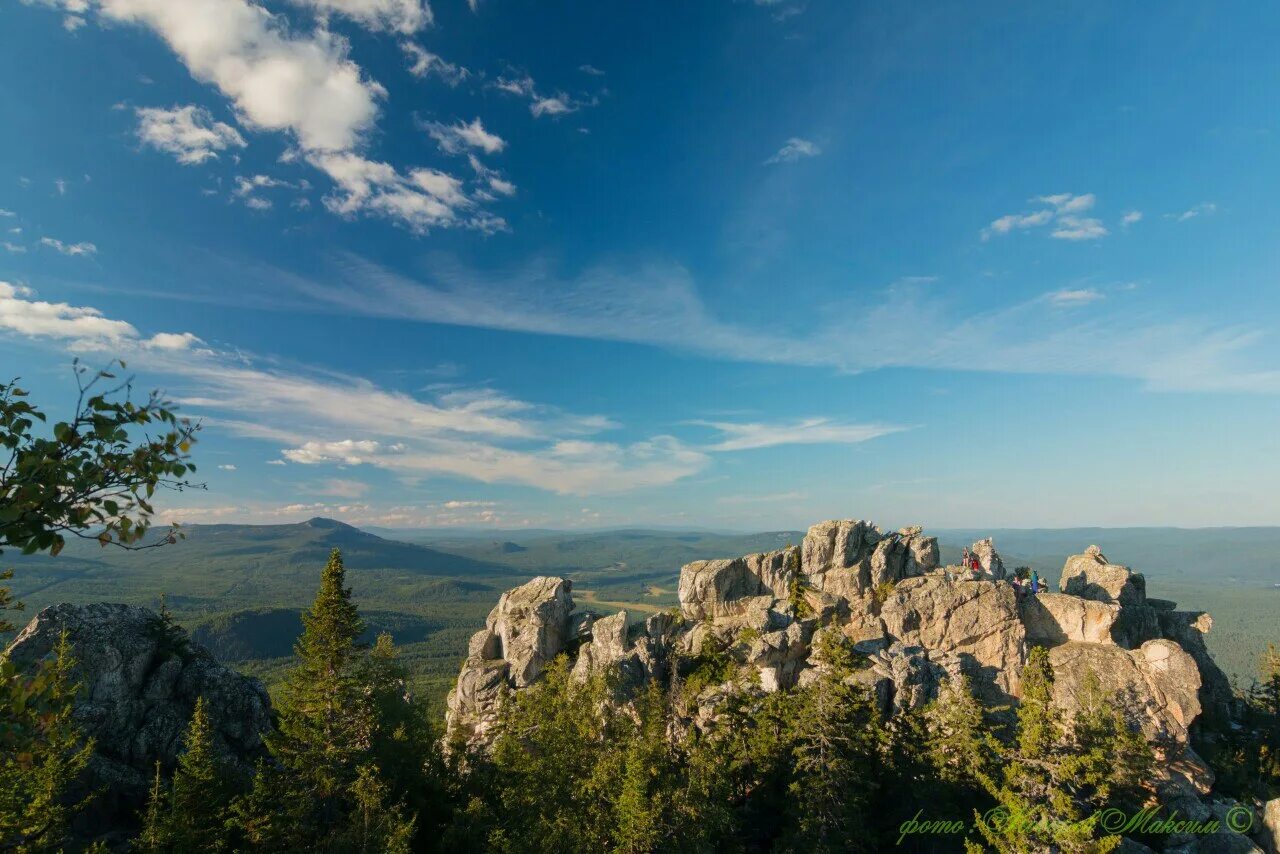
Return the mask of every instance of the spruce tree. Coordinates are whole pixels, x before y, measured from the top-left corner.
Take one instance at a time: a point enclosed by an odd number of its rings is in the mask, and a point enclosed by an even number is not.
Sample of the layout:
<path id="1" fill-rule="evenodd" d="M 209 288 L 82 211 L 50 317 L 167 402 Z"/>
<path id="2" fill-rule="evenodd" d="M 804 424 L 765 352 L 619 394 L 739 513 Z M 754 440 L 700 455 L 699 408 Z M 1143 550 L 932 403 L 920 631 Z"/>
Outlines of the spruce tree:
<path id="1" fill-rule="evenodd" d="M 1058 850 L 1096 854 L 1113 850 L 1122 840 L 1116 836 L 1097 838 L 1096 812 L 1089 798 L 1107 778 L 1098 774 L 1099 755 L 1106 761 L 1119 761 L 1118 752 L 1128 756 L 1128 742 L 1119 751 L 1113 743 L 1095 742 L 1099 726 L 1104 737 L 1115 734 L 1110 723 L 1101 723 L 1101 717 L 1094 717 L 1075 733 L 1053 702 L 1053 676 L 1046 648 L 1033 647 L 1022 675 L 1022 695 L 1018 711 L 1018 732 L 1014 745 L 1004 753 L 999 778 L 982 781 L 999 806 L 985 815 L 975 813 L 975 826 L 986 849 L 1011 854 L 1040 850 Z"/>
<path id="2" fill-rule="evenodd" d="M 171 800 L 171 825 L 174 844 L 179 850 L 199 848 L 209 851 L 222 850 L 226 808 L 230 793 L 226 769 L 215 748 L 205 700 L 201 696 L 197 701 L 184 741 L 184 751 L 179 757 L 173 780 Z"/>
<path id="3" fill-rule="evenodd" d="M 75 664 L 66 629 L 62 630 L 52 661 L 42 664 L 34 676 L 26 679 L 5 656 L 0 656 L 0 704 L 4 705 L 0 717 L 0 850 L 29 851 L 58 850 L 65 843 L 69 819 L 86 805 L 90 796 L 76 793 L 75 787 L 92 754 L 93 741 L 84 739 L 72 716 L 72 702 L 79 686 L 72 681 Z"/>
<path id="4" fill-rule="evenodd" d="M 868 812 L 880 774 L 884 733 L 878 711 L 866 689 L 846 682 L 853 663 L 852 651 L 843 635 L 831 630 L 818 635 L 817 651 L 822 664 L 818 680 L 800 695 L 800 702 L 792 724 L 794 741 L 790 807 L 794 823 L 785 839 L 784 851 L 824 852 L 874 850 L 874 824 Z"/>
<path id="5" fill-rule="evenodd" d="M 334 800 L 343 795 L 354 782 L 358 768 L 369 751 L 373 725 L 372 715 L 355 666 L 360 651 L 356 641 L 365 628 L 345 581 L 345 570 L 339 549 L 333 550 L 322 572 L 320 588 L 311 607 L 302 615 L 303 631 L 295 646 L 296 663 L 285 678 L 278 707 L 278 726 L 269 743 L 273 755 L 288 769 L 315 805 L 322 822 L 333 820 Z"/>
<path id="6" fill-rule="evenodd" d="M 133 842 L 133 849 L 150 854 L 168 851 L 172 844 L 170 829 L 169 793 L 163 782 L 161 764 L 158 760 L 155 764 L 153 782 L 149 795 L 141 833 Z"/>
<path id="7" fill-rule="evenodd" d="M 678 831 L 674 824 L 673 803 L 673 790 L 678 773 L 667 736 L 668 723 L 667 698 L 660 685 L 652 681 L 636 706 L 637 723 L 632 730 L 624 753 L 620 790 L 614 805 L 615 840 L 613 850 L 627 854 L 640 854 L 657 850 Z"/>
<path id="8" fill-rule="evenodd" d="M 192 850 L 219 851 L 226 848 L 227 814 L 231 794 L 229 778 L 222 760 L 217 756 L 205 700 L 199 697 L 184 738 L 184 748 L 178 759 L 171 786 L 166 791 L 162 782 L 159 762 L 144 819 L 143 831 L 136 843 L 141 850 L 152 852 L 179 852 Z"/>

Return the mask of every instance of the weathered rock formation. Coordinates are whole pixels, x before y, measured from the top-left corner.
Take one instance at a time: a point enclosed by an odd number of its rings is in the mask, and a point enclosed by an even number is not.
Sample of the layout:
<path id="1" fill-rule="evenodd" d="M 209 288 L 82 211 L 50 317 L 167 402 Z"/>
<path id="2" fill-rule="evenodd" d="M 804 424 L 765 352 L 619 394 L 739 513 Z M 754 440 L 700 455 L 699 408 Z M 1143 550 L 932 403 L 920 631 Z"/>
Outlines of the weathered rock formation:
<path id="1" fill-rule="evenodd" d="M 1120 699 L 1132 724 L 1140 726 L 1161 757 L 1160 792 L 1185 810 L 1210 815 L 1212 805 L 1202 800 L 1213 784 L 1212 773 L 1189 746 L 1199 718 L 1230 702 L 1230 689 L 1203 643 L 1212 621 L 1200 612 L 1177 611 L 1173 603 L 1147 598 L 1144 576 L 1108 561 L 1096 545 L 1066 560 L 1058 593 L 1031 594 L 1007 580 L 1004 565 L 991 539 L 978 540 L 971 549 L 982 569 L 940 566 L 937 540 L 912 527 L 888 534 L 865 520 L 834 520 L 813 525 L 799 547 L 737 558 L 697 561 L 682 567 L 679 584 L 680 611 L 630 625 L 626 611 L 599 619 L 574 614 L 569 581 L 540 577 L 504 595 L 475 639 L 448 704 L 449 731 L 475 744 L 484 745 L 504 692 L 527 686 L 554 655 L 571 655 L 575 679 L 606 671 L 618 674 L 616 702 L 624 702 L 649 680 L 669 680 L 711 649 L 727 652 L 737 670 L 726 683 L 702 688 L 686 726 L 710 726 L 723 699 L 735 694 L 761 694 L 810 684 L 822 671 L 817 636 L 840 631 L 864 658 L 850 679 L 869 688 L 886 715 L 920 707 L 936 699 L 946 682 L 965 677 L 978 697 L 995 706 L 1016 702 L 1029 645 L 1048 647 L 1054 678 L 1054 702 L 1070 714 L 1092 689 Z M 1213 843 L 1236 844 L 1238 835 Z"/>
<path id="2" fill-rule="evenodd" d="M 6 653 L 17 666 L 30 669 L 51 655 L 65 629 L 76 662 L 75 679 L 82 686 L 73 707 L 73 718 L 96 743 L 86 783 L 103 791 L 84 821 L 108 823 L 113 816 L 130 813 L 145 803 L 157 760 L 168 771 L 173 771 L 197 698 L 205 698 L 214 735 L 215 749 L 231 767 L 247 773 L 264 751 L 263 737 L 272 725 L 270 701 L 262 684 L 219 665 L 202 647 L 189 642 L 183 629 L 164 623 L 156 613 L 140 607 L 103 603 L 87 605 L 60 604 L 43 609 L 14 640 Z"/>
<path id="3" fill-rule="evenodd" d="M 1053 646 L 1071 641 L 1103 644 L 1112 642 L 1112 629 L 1118 618 L 1121 606 L 1057 593 L 1043 593 L 1036 596 L 1025 596 L 1019 604 L 1019 615 L 1026 629 L 1028 640 L 1034 644 Z"/>
<path id="4" fill-rule="evenodd" d="M 1115 645 L 1072 641 L 1053 648 L 1049 653 L 1054 675 L 1054 701 L 1066 709 L 1078 708 L 1087 685 L 1086 674 L 1092 674 L 1104 696 L 1116 696 L 1126 707 L 1129 719 L 1140 723 L 1148 739 L 1170 755 L 1179 755 L 1187 746 L 1190 726 L 1201 712 L 1198 696 L 1201 680 L 1195 661 L 1173 641 L 1153 640 L 1145 643 L 1137 650 L 1126 650 Z"/>

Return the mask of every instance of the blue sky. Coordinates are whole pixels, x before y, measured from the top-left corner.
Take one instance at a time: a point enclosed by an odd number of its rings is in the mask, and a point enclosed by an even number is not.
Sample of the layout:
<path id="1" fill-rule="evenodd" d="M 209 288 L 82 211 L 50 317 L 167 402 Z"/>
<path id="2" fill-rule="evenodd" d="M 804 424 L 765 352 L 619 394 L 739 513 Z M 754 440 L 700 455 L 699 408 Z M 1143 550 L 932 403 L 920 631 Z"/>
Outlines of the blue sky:
<path id="1" fill-rule="evenodd" d="M 647 524 L 763 529 L 849 516 L 933 526 L 1215 525 L 1280 524 L 1280 350 L 1279 129 L 1280 9 L 1171 2 L 1156 15 L 1137 4 L 889 4 L 778 0 L 591 4 L 513 0 L 33 0 L 0 7 L 0 365 L 54 412 L 71 404 L 70 360 L 128 359 L 141 387 L 161 387 L 207 425 L 196 453 L 208 492 L 165 497 L 164 515 L 189 521 L 291 521 L 323 513 L 358 524 L 577 527 Z"/>

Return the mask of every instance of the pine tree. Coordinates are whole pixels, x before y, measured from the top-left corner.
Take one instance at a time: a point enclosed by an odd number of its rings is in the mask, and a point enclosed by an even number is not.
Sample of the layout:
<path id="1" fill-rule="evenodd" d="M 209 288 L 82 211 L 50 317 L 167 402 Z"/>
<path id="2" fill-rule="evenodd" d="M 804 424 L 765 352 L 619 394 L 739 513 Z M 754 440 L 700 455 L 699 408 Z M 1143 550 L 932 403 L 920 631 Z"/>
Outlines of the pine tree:
<path id="1" fill-rule="evenodd" d="M 672 808 L 674 784 L 678 774 L 667 737 L 668 717 L 666 696 L 657 682 L 652 682 L 636 707 L 637 724 L 632 730 L 624 755 L 620 789 L 614 807 L 615 842 L 613 850 L 627 854 L 642 854 L 660 849 L 666 840 L 676 835 Z"/>
<path id="2" fill-rule="evenodd" d="M 168 851 L 172 845 L 172 837 L 170 831 L 170 804 L 169 793 L 163 782 L 161 767 L 161 763 L 157 760 L 154 771 L 153 784 L 150 790 L 141 833 L 133 842 L 133 849 L 150 854 Z"/>
<path id="3" fill-rule="evenodd" d="M 171 816 L 172 837 L 177 850 L 200 848 L 207 851 L 222 850 L 226 806 L 230 794 L 226 769 L 215 751 L 212 731 L 204 698 L 199 697 L 184 740 L 185 749 L 179 758 L 172 785 Z"/>
<path id="4" fill-rule="evenodd" d="M 319 590 L 310 609 L 302 615 L 303 632 L 295 646 L 296 663 L 285 679 L 278 708 L 278 727 L 269 743 L 272 753 L 292 774 L 315 805 L 322 824 L 334 820 L 335 800 L 343 795 L 355 781 L 357 770 L 368 754 L 374 724 L 366 692 L 362 688 L 356 666 L 360 651 L 356 640 L 365 628 L 345 581 L 345 570 L 339 550 L 334 548 L 323 571 Z"/>
<path id="5" fill-rule="evenodd" d="M 878 784 L 884 738 L 879 712 L 867 691 L 846 681 L 853 663 L 852 651 L 843 635 L 833 631 L 821 632 L 816 644 L 822 665 L 820 678 L 800 695 L 800 703 L 792 725 L 794 737 L 791 800 L 794 821 L 783 850 L 794 851 L 850 851 L 874 849 L 873 823 L 867 813 Z"/>
<path id="6" fill-rule="evenodd" d="M 87 765 L 93 749 L 93 741 L 84 739 L 72 716 L 72 702 L 79 686 L 72 681 L 75 663 L 65 628 L 54 650 L 53 661 L 43 664 L 33 678 L 22 677 L 10 661 L 0 655 L 0 702 L 4 713 L 0 725 L 0 850 L 30 851 L 57 850 L 65 843 L 68 821 L 88 803 L 88 795 L 73 795 L 75 785 Z"/>
<path id="7" fill-rule="evenodd" d="M 330 850 L 370 854 L 408 854 L 414 834 L 415 820 L 404 816 L 401 805 L 393 800 L 388 785 L 379 778 L 376 767 L 366 763 L 358 768 L 350 793 L 353 805 L 345 826 L 338 830 L 327 846 Z"/>
<path id="8" fill-rule="evenodd" d="M 415 826 L 420 834 L 430 834 L 434 839 L 450 820 L 448 797 L 443 784 L 446 772 L 440 752 L 436 747 L 438 739 L 431 708 L 409 689 L 407 670 L 400 661 L 390 634 L 382 632 L 363 660 L 361 681 L 370 703 L 373 720 L 370 754 L 381 781 L 388 786 L 392 797 L 400 801 L 416 818 Z"/>
<path id="9" fill-rule="evenodd" d="M 1018 711 L 1018 730 L 1015 745 L 1004 754 L 999 779 L 982 779 L 999 806 L 987 815 L 976 814 L 975 827 L 988 849 L 1011 854 L 1039 850 L 1058 850 L 1099 854 L 1115 849 L 1122 840 L 1116 836 L 1096 838 L 1097 811 L 1091 808 L 1090 795 L 1107 791 L 1112 778 L 1099 771 L 1099 762 L 1121 761 L 1122 756 L 1132 758 L 1128 736 L 1122 746 L 1096 738 L 1119 737 L 1114 728 L 1115 717 L 1103 720 L 1104 715 L 1094 710 L 1085 712 L 1081 726 L 1073 731 L 1053 702 L 1053 677 L 1047 649 L 1033 647 L 1022 675 L 1022 695 Z"/>
<path id="10" fill-rule="evenodd" d="M 184 737 L 184 750 L 179 757 L 171 785 L 167 790 L 163 787 L 160 766 L 157 762 L 155 780 L 150 795 L 142 833 L 135 845 L 148 852 L 179 852 L 191 850 L 220 851 L 226 847 L 226 822 L 231 792 L 227 772 L 215 749 L 205 700 L 199 697 Z"/>
<path id="11" fill-rule="evenodd" d="M 956 680 L 949 680 L 941 686 L 938 699 L 926 709 L 927 735 L 926 745 L 935 774 L 940 781 L 961 786 L 976 785 L 981 778 L 989 779 L 997 745 L 986 725 L 984 708 L 973 694 L 967 676 Z"/>

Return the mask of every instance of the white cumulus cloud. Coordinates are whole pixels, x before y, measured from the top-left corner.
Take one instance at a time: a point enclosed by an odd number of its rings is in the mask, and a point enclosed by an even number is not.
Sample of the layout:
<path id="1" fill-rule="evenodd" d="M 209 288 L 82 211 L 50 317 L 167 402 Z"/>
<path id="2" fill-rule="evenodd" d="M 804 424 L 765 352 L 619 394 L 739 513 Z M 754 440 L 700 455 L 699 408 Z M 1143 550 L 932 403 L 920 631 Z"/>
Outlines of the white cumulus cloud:
<path id="1" fill-rule="evenodd" d="M 814 157 L 821 154 L 821 149 L 814 142 L 798 137 L 790 137 L 777 152 L 765 161 L 766 164 L 787 163 L 794 162 L 804 158 Z"/>
<path id="2" fill-rule="evenodd" d="M 416 77 L 423 78 L 434 75 L 438 77 L 451 87 L 455 87 L 470 76 L 469 70 L 456 64 L 448 62 L 438 55 L 426 50 L 414 42 L 406 41 L 400 45 L 410 61 L 408 72 Z"/>
<path id="3" fill-rule="evenodd" d="M 320 15 L 336 14 L 349 18 L 372 31 L 391 31 L 408 35 L 433 24 L 433 16 L 430 6 L 422 0 L 290 0 L 294 5 L 309 8 Z"/>
<path id="4" fill-rule="evenodd" d="M 172 155 L 182 164 L 197 165 L 217 157 L 219 152 L 231 147 L 243 148 L 247 143 L 235 128 L 223 122 L 215 121 L 209 111 L 194 105 L 169 108 L 138 108 L 135 112 L 138 119 L 137 136 L 143 144 Z"/>
<path id="5" fill-rule="evenodd" d="M 67 243 L 55 238 L 47 237 L 40 238 L 40 244 L 67 256 L 87 256 L 96 254 L 97 248 L 95 244 L 88 242 Z"/>
<path id="6" fill-rule="evenodd" d="M 450 125 L 437 122 L 424 123 L 424 128 L 432 139 L 436 141 L 441 150 L 449 154 L 463 153 L 468 148 L 480 150 L 488 154 L 500 153 L 506 146 L 506 142 L 498 136 L 486 130 L 478 117 L 469 122 L 460 122 Z"/>

